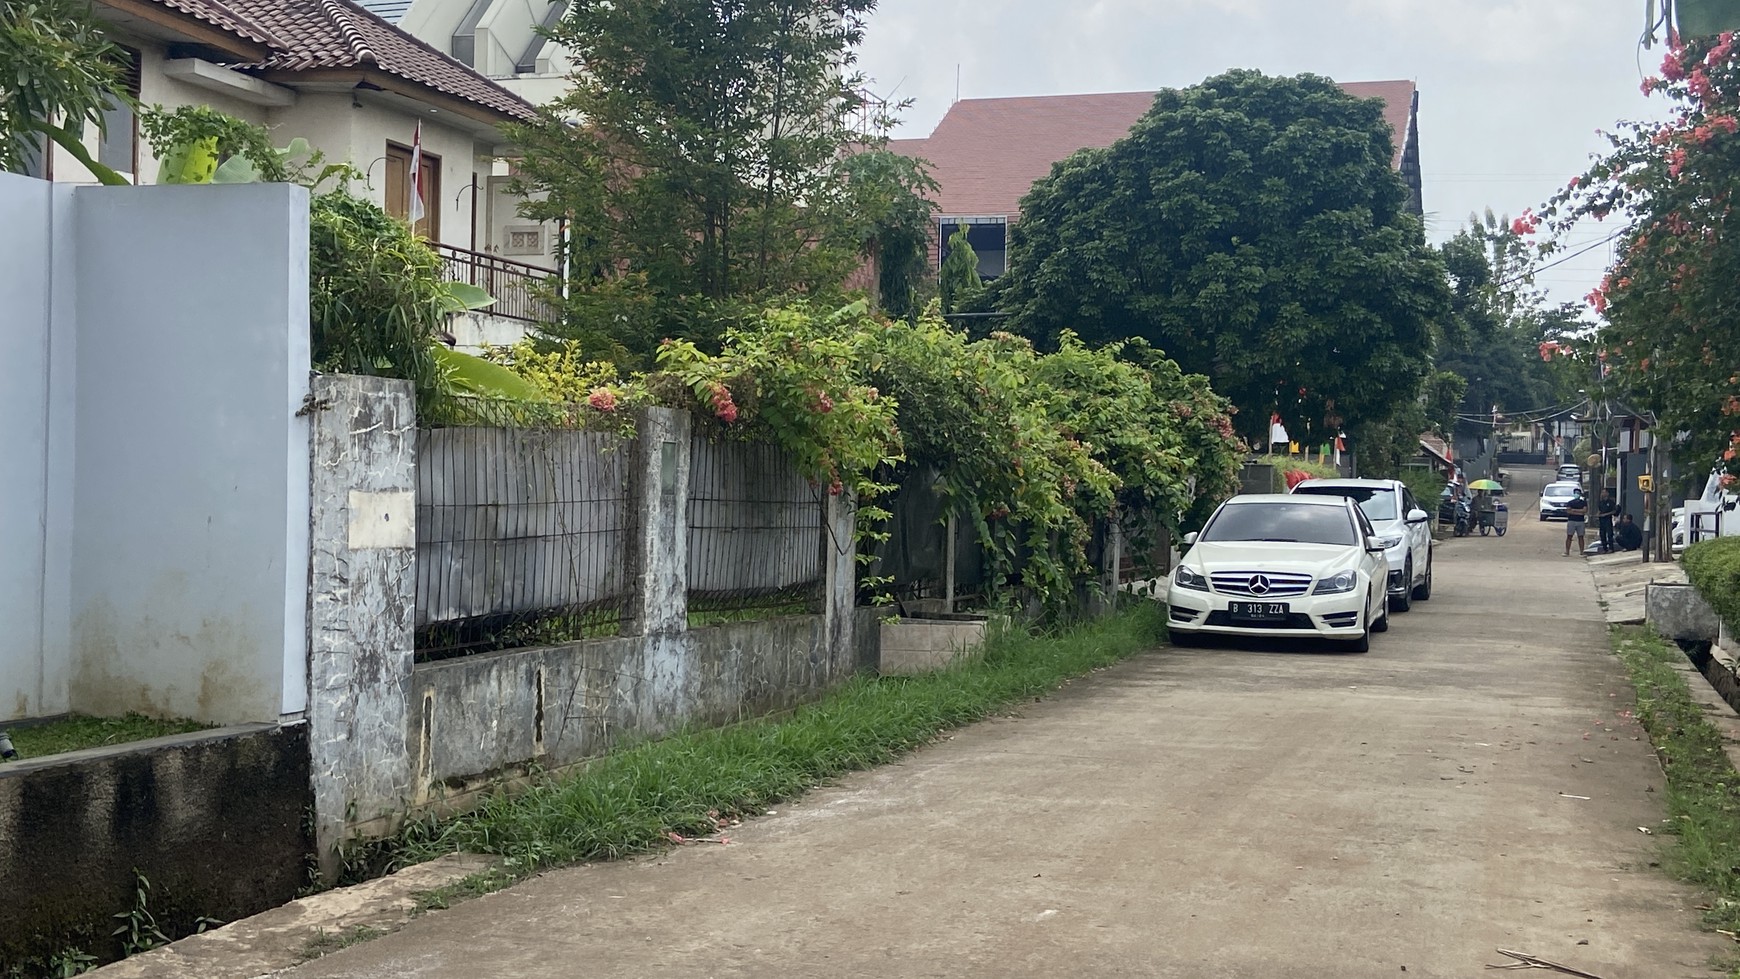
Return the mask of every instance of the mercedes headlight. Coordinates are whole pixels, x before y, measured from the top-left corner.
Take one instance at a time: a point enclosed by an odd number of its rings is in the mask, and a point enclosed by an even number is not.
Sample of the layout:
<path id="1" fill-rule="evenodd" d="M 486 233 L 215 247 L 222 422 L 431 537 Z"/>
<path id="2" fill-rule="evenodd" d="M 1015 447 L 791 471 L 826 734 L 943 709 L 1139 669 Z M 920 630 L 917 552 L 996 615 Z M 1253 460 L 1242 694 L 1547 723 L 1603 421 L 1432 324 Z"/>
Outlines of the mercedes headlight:
<path id="1" fill-rule="evenodd" d="M 1322 595 L 1340 594 L 1350 592 L 1355 588 L 1358 582 L 1357 573 L 1351 570 L 1343 571 L 1320 580 L 1313 590 L 1313 594 Z"/>
<path id="2" fill-rule="evenodd" d="M 1395 535 L 1386 535 L 1374 537 L 1384 550 L 1393 548 L 1401 544 L 1404 539 L 1403 535 L 1397 534 Z"/>
<path id="3" fill-rule="evenodd" d="M 1176 570 L 1174 576 L 1174 584 L 1180 588 L 1203 591 L 1210 591 L 1209 583 L 1206 577 L 1196 572 L 1187 566 L 1180 564 Z"/>

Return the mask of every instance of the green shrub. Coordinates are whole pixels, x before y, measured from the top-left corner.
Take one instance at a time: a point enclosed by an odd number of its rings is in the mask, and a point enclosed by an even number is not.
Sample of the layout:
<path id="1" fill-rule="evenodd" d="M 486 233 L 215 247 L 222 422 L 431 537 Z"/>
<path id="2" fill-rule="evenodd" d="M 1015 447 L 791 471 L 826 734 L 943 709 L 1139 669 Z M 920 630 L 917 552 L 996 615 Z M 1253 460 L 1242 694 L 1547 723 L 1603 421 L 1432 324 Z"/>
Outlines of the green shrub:
<path id="1" fill-rule="evenodd" d="M 1682 562 L 1689 580 L 1731 630 L 1740 631 L 1740 537 L 1723 537 L 1694 543 L 1684 551 Z"/>

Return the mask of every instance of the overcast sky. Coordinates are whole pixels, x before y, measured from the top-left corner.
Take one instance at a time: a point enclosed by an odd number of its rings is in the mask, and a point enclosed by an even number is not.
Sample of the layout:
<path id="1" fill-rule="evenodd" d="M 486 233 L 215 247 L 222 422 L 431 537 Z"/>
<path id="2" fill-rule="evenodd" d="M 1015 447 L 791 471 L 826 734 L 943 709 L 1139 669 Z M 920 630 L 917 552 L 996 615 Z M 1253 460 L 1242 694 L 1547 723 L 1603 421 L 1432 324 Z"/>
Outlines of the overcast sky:
<path id="1" fill-rule="evenodd" d="M 917 99 L 895 136 L 927 136 L 955 97 L 958 64 L 960 98 L 1133 91 L 1186 86 L 1230 68 L 1254 68 L 1270 74 L 1318 73 L 1340 81 L 1414 79 L 1421 93 L 1419 123 L 1428 237 L 1441 242 L 1485 207 L 1513 215 L 1546 199 L 1604 145 L 1594 131 L 1624 119 L 1664 115 L 1662 98 L 1646 99 L 1638 88 L 1644 73 L 1655 74 L 1662 50 L 1639 51 L 1644 18 L 1642 0 L 1009 0 L 994 4 L 941 0 L 879 0 L 860 59 L 877 95 Z M 1605 247 L 1542 273 L 1539 283 L 1556 300 L 1578 300 L 1597 283 L 1611 255 Z M 1574 231 L 1573 243 L 1599 240 L 1614 230 L 1611 222 Z"/>

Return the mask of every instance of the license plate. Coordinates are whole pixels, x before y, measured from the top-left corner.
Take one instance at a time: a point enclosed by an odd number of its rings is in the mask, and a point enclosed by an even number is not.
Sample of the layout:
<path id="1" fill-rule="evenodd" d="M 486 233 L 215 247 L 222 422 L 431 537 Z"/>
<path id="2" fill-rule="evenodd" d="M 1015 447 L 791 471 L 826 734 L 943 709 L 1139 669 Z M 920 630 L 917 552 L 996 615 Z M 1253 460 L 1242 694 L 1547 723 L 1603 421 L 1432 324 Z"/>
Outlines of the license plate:
<path id="1" fill-rule="evenodd" d="M 1289 605 L 1285 603 L 1263 602 L 1235 602 L 1229 602 L 1229 615 L 1234 618 L 1261 621 L 1273 621 L 1285 619 L 1289 612 Z"/>

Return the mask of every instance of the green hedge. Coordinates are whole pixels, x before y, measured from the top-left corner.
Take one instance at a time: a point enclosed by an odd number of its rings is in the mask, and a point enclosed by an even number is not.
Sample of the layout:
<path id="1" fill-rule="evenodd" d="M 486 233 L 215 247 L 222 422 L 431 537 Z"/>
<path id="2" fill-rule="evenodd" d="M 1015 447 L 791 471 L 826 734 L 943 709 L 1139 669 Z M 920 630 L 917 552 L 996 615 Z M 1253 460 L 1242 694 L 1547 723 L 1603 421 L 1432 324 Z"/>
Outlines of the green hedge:
<path id="1" fill-rule="evenodd" d="M 1689 580 L 1733 632 L 1740 633 L 1740 537 L 1723 537 L 1694 543 L 1684 551 L 1682 562 Z"/>

